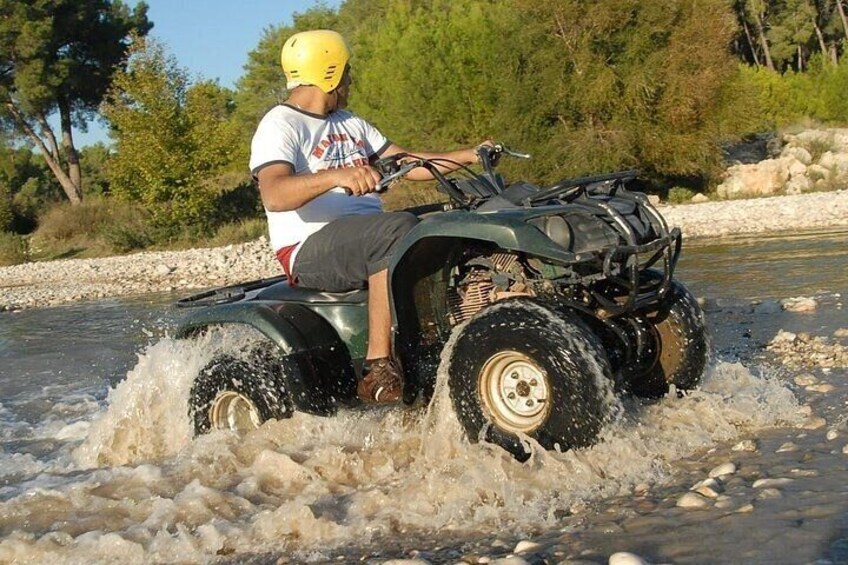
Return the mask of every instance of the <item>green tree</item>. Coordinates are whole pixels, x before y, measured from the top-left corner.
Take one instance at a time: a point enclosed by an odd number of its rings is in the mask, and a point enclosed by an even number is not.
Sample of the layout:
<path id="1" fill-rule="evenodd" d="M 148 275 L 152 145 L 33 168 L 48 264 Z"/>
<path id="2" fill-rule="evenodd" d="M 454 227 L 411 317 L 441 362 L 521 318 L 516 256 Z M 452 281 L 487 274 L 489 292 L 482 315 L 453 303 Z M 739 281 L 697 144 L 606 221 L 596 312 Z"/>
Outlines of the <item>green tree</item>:
<path id="1" fill-rule="evenodd" d="M 4 130 L 16 132 L 38 148 L 70 201 L 78 204 L 83 198 L 81 169 L 73 138 L 73 128 L 85 128 L 98 106 L 111 81 L 112 74 L 120 65 L 125 56 L 131 34 L 145 35 L 152 26 L 146 17 L 147 5 L 141 1 L 132 9 L 119 0 L 0 0 L 0 122 Z M 58 113 L 60 123 L 58 135 L 49 124 L 48 117 Z"/>
<path id="2" fill-rule="evenodd" d="M 213 224 L 215 200 L 219 188 L 213 180 L 231 169 L 234 149 L 237 145 L 236 130 L 230 123 L 232 108 L 232 93 L 213 82 L 205 81 L 190 85 L 187 73 L 159 43 L 152 41 L 139 41 L 134 47 L 126 70 L 116 73 L 113 86 L 101 110 L 111 125 L 116 150 L 109 163 L 110 190 L 115 195 L 141 204 L 151 212 L 154 221 L 162 231 L 163 237 L 173 237 L 183 226 L 206 232 Z"/>

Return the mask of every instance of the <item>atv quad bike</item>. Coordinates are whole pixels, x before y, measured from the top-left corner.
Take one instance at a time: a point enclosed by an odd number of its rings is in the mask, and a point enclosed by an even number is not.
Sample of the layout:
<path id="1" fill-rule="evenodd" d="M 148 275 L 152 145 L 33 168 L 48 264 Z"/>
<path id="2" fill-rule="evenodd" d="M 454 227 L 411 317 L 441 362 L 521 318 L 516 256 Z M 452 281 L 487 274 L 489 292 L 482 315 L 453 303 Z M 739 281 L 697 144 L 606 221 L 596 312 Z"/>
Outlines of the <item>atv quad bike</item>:
<path id="1" fill-rule="evenodd" d="M 548 449 L 565 450 L 592 444 L 610 414 L 613 391 L 653 397 L 696 387 L 706 364 L 707 344 L 703 314 L 691 293 L 672 277 L 681 248 L 680 229 L 671 229 L 645 196 L 624 186 L 637 176 L 637 170 L 566 180 L 544 189 L 526 182 L 507 184 L 494 170 L 503 154 L 527 158 L 498 145 L 478 147 L 482 173 L 464 167 L 447 177 L 432 162 L 412 155 L 396 155 L 376 162 L 384 188 L 418 166 L 429 169 L 450 201 L 414 210 L 422 221 L 402 239 L 389 265 L 394 354 L 405 374 L 403 402 L 428 401 L 434 392 L 437 369 L 446 346 L 449 395 L 469 440 L 497 443 L 521 460 L 528 458 L 527 436 Z M 194 382 L 189 410 L 197 435 L 218 427 L 245 432 L 270 419 L 288 418 L 295 410 L 329 417 L 341 407 L 357 405 L 356 387 L 367 345 L 367 291 L 332 293 L 293 286 L 282 276 L 204 292 L 179 301 L 180 306 L 195 307 L 178 328 L 178 337 L 187 338 L 214 327 L 252 326 L 264 339 L 247 354 L 218 357 L 202 370 Z"/>

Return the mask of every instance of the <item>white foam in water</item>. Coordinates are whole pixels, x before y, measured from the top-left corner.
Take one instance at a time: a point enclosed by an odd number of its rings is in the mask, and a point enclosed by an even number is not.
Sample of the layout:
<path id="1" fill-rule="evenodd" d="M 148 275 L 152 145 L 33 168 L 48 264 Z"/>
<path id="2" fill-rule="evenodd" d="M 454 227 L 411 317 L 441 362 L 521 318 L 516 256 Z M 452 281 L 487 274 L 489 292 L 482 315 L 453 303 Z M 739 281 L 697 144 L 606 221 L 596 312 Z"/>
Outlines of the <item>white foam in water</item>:
<path id="1" fill-rule="evenodd" d="M 198 342 L 160 341 L 141 354 L 137 365 L 109 394 L 107 407 L 95 418 L 73 456 L 80 471 L 53 479 L 38 477 L 26 485 L 29 491 L 0 502 L 0 562 L 139 562 L 210 561 L 219 553 L 269 551 L 328 560 L 327 550 L 347 544 L 365 544 L 383 534 L 441 531 L 463 534 L 507 527 L 512 531 L 555 524 L 558 514 L 584 502 L 629 491 L 637 483 L 662 481 L 675 460 L 716 443 L 764 427 L 798 422 L 798 402 L 779 381 L 736 364 L 713 364 L 701 389 L 680 400 L 673 395 L 647 407 L 629 401 L 625 415 L 604 429 L 601 442 L 592 448 L 564 453 L 536 451 L 528 463 L 520 464 L 496 446 L 466 441 L 450 405 L 442 373 L 431 409 L 380 409 L 343 413 L 332 419 L 296 413 L 290 420 L 270 422 L 242 438 L 221 431 L 193 440 L 186 408 L 192 379 L 223 345 L 210 338 Z M 67 437 L 77 437 L 83 426 L 67 429 Z"/>

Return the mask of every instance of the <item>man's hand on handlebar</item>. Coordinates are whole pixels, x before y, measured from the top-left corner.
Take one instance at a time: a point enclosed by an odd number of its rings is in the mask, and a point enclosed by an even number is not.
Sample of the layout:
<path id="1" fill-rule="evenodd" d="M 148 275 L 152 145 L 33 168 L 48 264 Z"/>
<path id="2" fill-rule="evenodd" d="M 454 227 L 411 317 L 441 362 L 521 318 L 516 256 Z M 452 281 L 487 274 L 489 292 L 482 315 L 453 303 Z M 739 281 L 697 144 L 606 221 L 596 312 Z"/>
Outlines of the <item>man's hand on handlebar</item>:
<path id="1" fill-rule="evenodd" d="M 359 166 L 335 169 L 337 177 L 336 185 L 346 189 L 351 195 L 358 196 L 362 196 L 376 191 L 381 178 L 377 170 L 370 166 Z"/>

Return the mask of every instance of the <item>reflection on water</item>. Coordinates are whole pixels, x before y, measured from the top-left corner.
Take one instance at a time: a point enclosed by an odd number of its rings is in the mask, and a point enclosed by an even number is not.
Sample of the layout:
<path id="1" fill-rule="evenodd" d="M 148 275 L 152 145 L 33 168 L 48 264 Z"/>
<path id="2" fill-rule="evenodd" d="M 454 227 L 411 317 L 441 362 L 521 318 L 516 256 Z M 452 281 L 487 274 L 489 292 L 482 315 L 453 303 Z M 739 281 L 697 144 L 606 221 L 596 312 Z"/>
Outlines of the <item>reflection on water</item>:
<path id="1" fill-rule="evenodd" d="M 686 241 L 679 266 L 679 275 L 696 295 L 714 298 L 757 299 L 770 298 L 783 298 L 802 295 L 813 295 L 824 292 L 842 292 L 848 289 L 848 230 L 793 234 L 767 234 L 731 237 L 718 240 L 698 240 Z"/>

